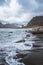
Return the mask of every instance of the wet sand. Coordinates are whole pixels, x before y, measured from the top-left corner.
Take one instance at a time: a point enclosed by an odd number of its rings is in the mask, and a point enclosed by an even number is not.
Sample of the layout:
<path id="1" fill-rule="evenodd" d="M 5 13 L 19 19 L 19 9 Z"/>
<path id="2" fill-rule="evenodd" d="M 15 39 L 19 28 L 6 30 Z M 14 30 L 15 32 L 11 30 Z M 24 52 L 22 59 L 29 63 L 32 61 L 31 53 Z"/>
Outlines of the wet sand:
<path id="1" fill-rule="evenodd" d="M 26 50 L 28 51 L 24 51 L 18 52 L 18 53 L 14 58 L 18 59 L 19 57 L 20 60 L 17 61 L 22 62 L 26 65 L 43 65 L 43 49 L 36 49 L 31 51 Z M 21 58 L 22 59 L 20 59 L 20 58 Z"/>

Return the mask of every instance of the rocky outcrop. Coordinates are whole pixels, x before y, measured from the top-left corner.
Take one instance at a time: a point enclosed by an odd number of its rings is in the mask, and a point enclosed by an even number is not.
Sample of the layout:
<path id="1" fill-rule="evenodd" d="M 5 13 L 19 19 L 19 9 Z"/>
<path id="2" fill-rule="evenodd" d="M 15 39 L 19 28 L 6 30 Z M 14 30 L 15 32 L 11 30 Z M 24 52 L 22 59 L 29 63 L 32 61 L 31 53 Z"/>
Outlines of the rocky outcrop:
<path id="1" fill-rule="evenodd" d="M 43 26 L 40 26 L 32 28 L 31 32 L 35 34 L 43 34 Z"/>

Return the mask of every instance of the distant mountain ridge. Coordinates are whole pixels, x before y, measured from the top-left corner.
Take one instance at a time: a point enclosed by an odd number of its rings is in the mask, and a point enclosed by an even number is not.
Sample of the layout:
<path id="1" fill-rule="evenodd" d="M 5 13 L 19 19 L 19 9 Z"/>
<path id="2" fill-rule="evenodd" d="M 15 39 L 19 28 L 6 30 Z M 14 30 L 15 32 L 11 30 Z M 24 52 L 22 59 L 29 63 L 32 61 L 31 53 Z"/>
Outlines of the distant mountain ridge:
<path id="1" fill-rule="evenodd" d="M 20 27 L 14 24 L 2 24 L 0 21 L 0 28 L 18 28 Z"/>
<path id="2" fill-rule="evenodd" d="M 6 24 L 6 21 L 0 20 L 0 28 L 21 28 L 27 25 L 27 22 L 19 22 L 9 23 L 7 22 Z"/>
<path id="3" fill-rule="evenodd" d="M 30 27 L 33 26 L 43 26 L 43 16 L 35 16 L 37 17 L 33 17 L 29 23 L 28 22 L 27 27 L 30 26 Z"/>

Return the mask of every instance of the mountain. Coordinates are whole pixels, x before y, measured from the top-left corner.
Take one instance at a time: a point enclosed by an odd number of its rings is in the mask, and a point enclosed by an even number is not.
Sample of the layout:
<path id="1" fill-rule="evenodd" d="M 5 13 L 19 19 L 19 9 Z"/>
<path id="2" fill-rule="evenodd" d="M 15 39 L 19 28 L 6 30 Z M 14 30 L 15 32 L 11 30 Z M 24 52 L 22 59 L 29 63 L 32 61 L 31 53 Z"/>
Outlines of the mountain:
<path id="1" fill-rule="evenodd" d="M 29 23 L 28 22 L 27 27 L 38 26 L 43 26 L 43 16 L 35 16 L 37 17 L 33 17 Z"/>
<path id="2" fill-rule="evenodd" d="M 20 27 L 15 24 L 5 24 L 1 23 L 1 20 L 0 23 L 0 28 L 18 28 Z"/>
<path id="3" fill-rule="evenodd" d="M 0 21 L 0 28 L 3 28 L 3 25 Z"/>
<path id="4" fill-rule="evenodd" d="M 5 23 L 4 28 L 18 28 L 18 26 L 14 24 L 6 24 Z"/>

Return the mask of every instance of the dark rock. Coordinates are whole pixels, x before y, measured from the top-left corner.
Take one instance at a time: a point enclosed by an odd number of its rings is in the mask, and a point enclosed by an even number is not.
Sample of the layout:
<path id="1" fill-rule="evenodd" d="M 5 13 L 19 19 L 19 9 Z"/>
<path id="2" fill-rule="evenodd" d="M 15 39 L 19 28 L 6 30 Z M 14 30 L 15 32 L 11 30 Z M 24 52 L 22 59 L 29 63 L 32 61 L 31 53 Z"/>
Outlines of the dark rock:
<path id="1" fill-rule="evenodd" d="M 14 56 L 13 59 L 17 59 L 17 56 Z"/>
<path id="2" fill-rule="evenodd" d="M 16 56 L 19 58 L 23 58 L 27 55 L 25 54 L 17 54 Z"/>
<path id="3" fill-rule="evenodd" d="M 4 58 L 2 59 L 0 59 L 0 65 L 9 65 Z"/>
<path id="4" fill-rule="evenodd" d="M 22 62 L 22 58 L 19 58 L 18 62 Z"/>
<path id="5" fill-rule="evenodd" d="M 28 34 L 25 36 L 30 37 L 30 35 Z"/>
<path id="6" fill-rule="evenodd" d="M 24 45 L 26 46 L 30 46 L 32 45 L 26 44 Z"/>
<path id="7" fill-rule="evenodd" d="M 14 32 L 10 32 L 8 33 L 12 33 Z"/>
<path id="8" fill-rule="evenodd" d="M 16 43 L 25 42 L 25 40 L 19 40 L 21 41 L 17 41 Z"/>
<path id="9" fill-rule="evenodd" d="M 26 55 L 27 54 L 22 54 L 18 53 L 17 55 L 12 58 L 14 59 L 18 59 L 18 62 L 22 62 L 22 60 Z"/>
<path id="10" fill-rule="evenodd" d="M 33 44 L 33 47 L 43 47 L 43 44 L 39 44 L 35 43 L 37 44 Z"/>
<path id="11" fill-rule="evenodd" d="M 24 31 L 27 32 L 27 30 Z"/>
<path id="12" fill-rule="evenodd" d="M 27 30 L 24 32 L 28 33 L 31 33 L 31 30 Z"/>
<path id="13" fill-rule="evenodd" d="M 7 35 L 10 36 L 12 35 Z"/>
<path id="14" fill-rule="evenodd" d="M 33 47 L 42 47 L 39 45 L 33 45 Z"/>

